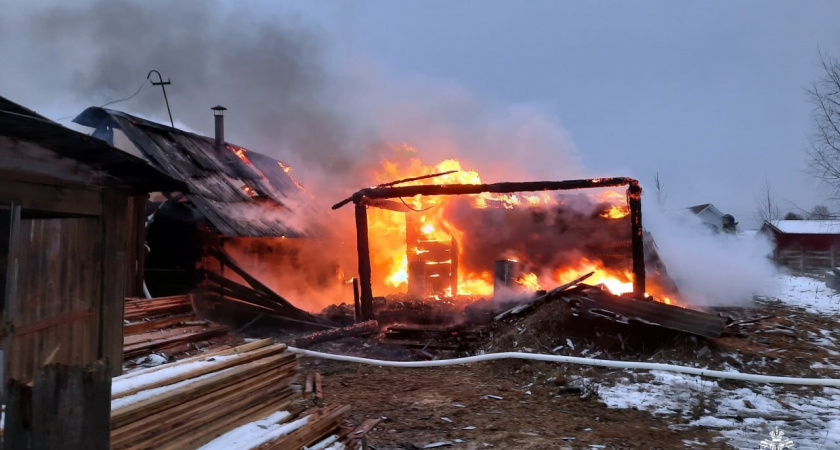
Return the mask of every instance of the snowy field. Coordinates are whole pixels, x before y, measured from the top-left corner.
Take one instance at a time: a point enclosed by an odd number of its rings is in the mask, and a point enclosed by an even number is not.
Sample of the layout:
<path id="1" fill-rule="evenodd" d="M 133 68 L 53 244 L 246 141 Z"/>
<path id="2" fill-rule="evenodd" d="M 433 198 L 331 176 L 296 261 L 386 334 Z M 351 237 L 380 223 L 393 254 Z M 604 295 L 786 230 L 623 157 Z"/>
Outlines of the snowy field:
<path id="1" fill-rule="evenodd" d="M 778 286 L 774 286 L 764 295 L 769 298 L 775 298 L 788 305 L 801 307 L 811 313 L 840 315 L 840 294 L 833 290 L 826 287 L 825 282 L 808 277 L 784 275 Z"/>
<path id="2" fill-rule="evenodd" d="M 598 393 L 602 401 L 612 408 L 640 408 L 661 417 L 674 417 L 679 424 L 671 425 L 675 429 L 697 426 L 719 429 L 724 437 L 723 442 L 740 449 L 772 448 L 760 446 L 760 441 L 771 439 L 770 432 L 777 428 L 795 443 L 795 449 L 840 449 L 840 389 L 831 387 L 810 387 L 733 383 L 687 375 L 662 372 L 627 372 L 614 387 L 601 386 Z M 781 302 L 792 309 L 800 308 L 810 313 L 840 318 L 840 297 L 832 290 L 826 288 L 824 282 L 810 278 L 786 275 L 762 297 L 762 301 Z M 838 337 L 832 329 L 819 330 L 818 344 L 831 355 L 840 355 Z M 811 369 L 826 369 L 830 377 L 837 378 L 840 374 L 840 366 L 835 365 L 838 360 L 812 361 Z M 686 448 L 716 447 L 720 444 L 685 441 Z M 766 373 L 774 375 L 797 375 L 786 373 Z M 740 358 L 736 353 L 728 357 Z M 753 365 L 752 370 L 761 371 Z"/>

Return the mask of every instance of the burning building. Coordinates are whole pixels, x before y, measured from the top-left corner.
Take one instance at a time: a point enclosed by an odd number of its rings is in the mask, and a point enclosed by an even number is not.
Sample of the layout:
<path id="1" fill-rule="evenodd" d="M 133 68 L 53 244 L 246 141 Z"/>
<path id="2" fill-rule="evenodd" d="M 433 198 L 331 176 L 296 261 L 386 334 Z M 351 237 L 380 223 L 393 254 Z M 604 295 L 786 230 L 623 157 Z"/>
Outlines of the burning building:
<path id="1" fill-rule="evenodd" d="M 92 135 L 146 160 L 175 179 L 183 181 L 187 188 L 184 192 L 161 192 L 154 194 L 148 206 L 148 246 L 150 251 L 145 261 L 145 275 L 149 292 L 157 296 L 198 293 L 199 308 L 213 319 L 242 317 L 240 321 L 259 313 L 274 314 L 293 320 L 316 323 L 316 318 L 298 308 L 251 275 L 247 269 L 257 263 L 242 260 L 250 256 L 249 249 L 261 255 L 273 252 L 294 256 L 296 242 L 306 235 L 300 226 L 292 225 L 295 215 L 287 202 L 302 193 L 302 188 L 290 175 L 291 168 L 283 162 L 226 142 L 224 131 L 224 106 L 213 107 L 216 133 L 214 137 L 203 136 L 156 123 L 119 111 L 96 107 L 87 108 L 73 121 L 94 129 Z"/>

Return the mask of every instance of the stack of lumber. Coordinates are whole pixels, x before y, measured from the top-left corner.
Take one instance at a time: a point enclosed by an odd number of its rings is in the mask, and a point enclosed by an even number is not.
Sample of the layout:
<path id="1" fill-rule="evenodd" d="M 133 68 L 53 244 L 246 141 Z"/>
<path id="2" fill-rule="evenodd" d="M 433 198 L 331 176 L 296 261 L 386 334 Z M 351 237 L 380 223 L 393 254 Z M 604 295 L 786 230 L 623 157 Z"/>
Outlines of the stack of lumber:
<path id="1" fill-rule="evenodd" d="M 286 351 L 286 346 L 266 339 L 152 368 L 127 374 L 114 379 L 112 390 L 111 435 L 111 449 L 233 449 L 298 449 L 335 437 L 335 442 L 320 448 L 348 448 L 339 438 L 358 445 L 358 439 L 345 429 L 340 431 L 348 407 L 335 405 L 312 408 L 301 412 L 301 389 L 296 355 Z"/>
<path id="2" fill-rule="evenodd" d="M 199 319 L 194 309 L 191 295 L 145 299 L 137 298 L 126 299 L 124 316 L 125 320 L 123 350 L 125 359 L 140 357 L 153 352 L 171 355 L 192 350 L 198 347 L 210 348 L 227 343 L 234 338 L 229 335 L 229 327 Z"/>

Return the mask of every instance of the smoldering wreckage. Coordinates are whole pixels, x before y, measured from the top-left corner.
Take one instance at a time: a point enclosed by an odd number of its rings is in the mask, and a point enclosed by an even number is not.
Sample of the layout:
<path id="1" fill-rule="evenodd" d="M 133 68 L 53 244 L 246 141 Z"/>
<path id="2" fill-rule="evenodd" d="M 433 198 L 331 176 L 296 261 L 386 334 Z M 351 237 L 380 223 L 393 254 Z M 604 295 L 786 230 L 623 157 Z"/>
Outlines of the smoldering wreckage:
<path id="1" fill-rule="evenodd" d="M 74 122 L 92 129 L 90 137 L 73 131 L 0 97 L 2 170 L 13 183 L 1 188 L 3 244 L 5 448 L 260 448 L 293 449 L 477 447 L 520 443 L 470 426 L 467 434 L 416 432 L 383 415 L 374 400 L 345 406 L 334 398 L 353 399 L 354 384 L 332 383 L 325 371 L 341 376 L 352 363 L 325 363 L 300 356 L 316 349 L 345 356 L 410 361 L 431 366 L 457 358 L 515 351 L 514 357 L 574 355 L 628 360 L 702 348 L 752 348 L 755 331 L 785 330 L 777 314 L 742 308 L 699 308 L 682 297 L 642 220 L 642 188 L 637 180 L 622 177 L 559 181 L 482 183 L 479 176 L 448 160 L 435 167 L 414 165 L 399 178 L 361 189 L 320 215 L 354 213 L 355 228 L 342 229 L 348 241 L 355 235 L 357 267 L 340 266 L 325 249 L 323 236 L 290 219 L 307 194 L 284 162 L 224 141 L 224 107 L 214 107 L 216 135 L 205 137 L 106 108 L 88 108 Z M 545 387 L 546 397 L 592 398 L 593 389 L 558 374 Z M 110 199 L 103 216 L 77 209 L 76 191 L 92 198 L 91 212 L 103 210 L 95 203 L 102 195 Z M 84 307 L 80 283 L 93 276 L 98 300 Z M 492 375 L 489 369 L 479 377 L 521 378 L 528 361 L 519 361 L 509 374 Z M 61 277 L 62 283 L 50 292 L 25 281 Z M 396 373 L 388 380 L 397 384 L 424 377 L 422 373 Z M 87 257 L 95 265 L 81 271 L 68 262 Z M 102 236 L 110 254 L 96 252 L 96 236 Z M 109 186 L 122 186 L 126 197 L 109 197 Z M 564 443 L 587 443 L 587 437 L 564 437 Z M 121 219 L 110 219 L 108 208 L 122 208 Z M 48 246 L 50 238 L 64 242 L 59 250 Z M 92 241 L 89 254 L 78 242 Z M 325 296 L 319 304 L 304 297 Z M 546 373 L 559 367 L 546 362 Z M 453 422 L 427 427 L 439 430 Z M 324 260 L 303 257 L 315 253 Z"/>

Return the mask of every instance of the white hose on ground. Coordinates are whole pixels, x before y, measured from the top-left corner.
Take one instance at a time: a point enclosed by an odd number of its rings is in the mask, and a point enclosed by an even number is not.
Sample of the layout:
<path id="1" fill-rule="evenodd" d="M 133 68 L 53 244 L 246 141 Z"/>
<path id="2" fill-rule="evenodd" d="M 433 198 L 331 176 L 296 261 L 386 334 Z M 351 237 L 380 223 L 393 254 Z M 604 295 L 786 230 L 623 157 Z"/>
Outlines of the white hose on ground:
<path id="1" fill-rule="evenodd" d="M 390 361 L 340 355 L 318 352 L 288 346 L 288 351 L 311 357 L 347 362 L 389 367 L 414 368 L 424 368 L 466 364 L 476 362 L 506 359 L 519 359 L 585 365 L 624 369 L 659 370 L 700 376 L 769 384 L 780 384 L 826 386 L 840 387 L 840 379 L 822 378 L 804 378 L 763 375 L 695 368 L 669 364 L 631 361 L 620 361 L 567 356 L 511 352 L 494 353 L 460 358 L 430 361 Z"/>

